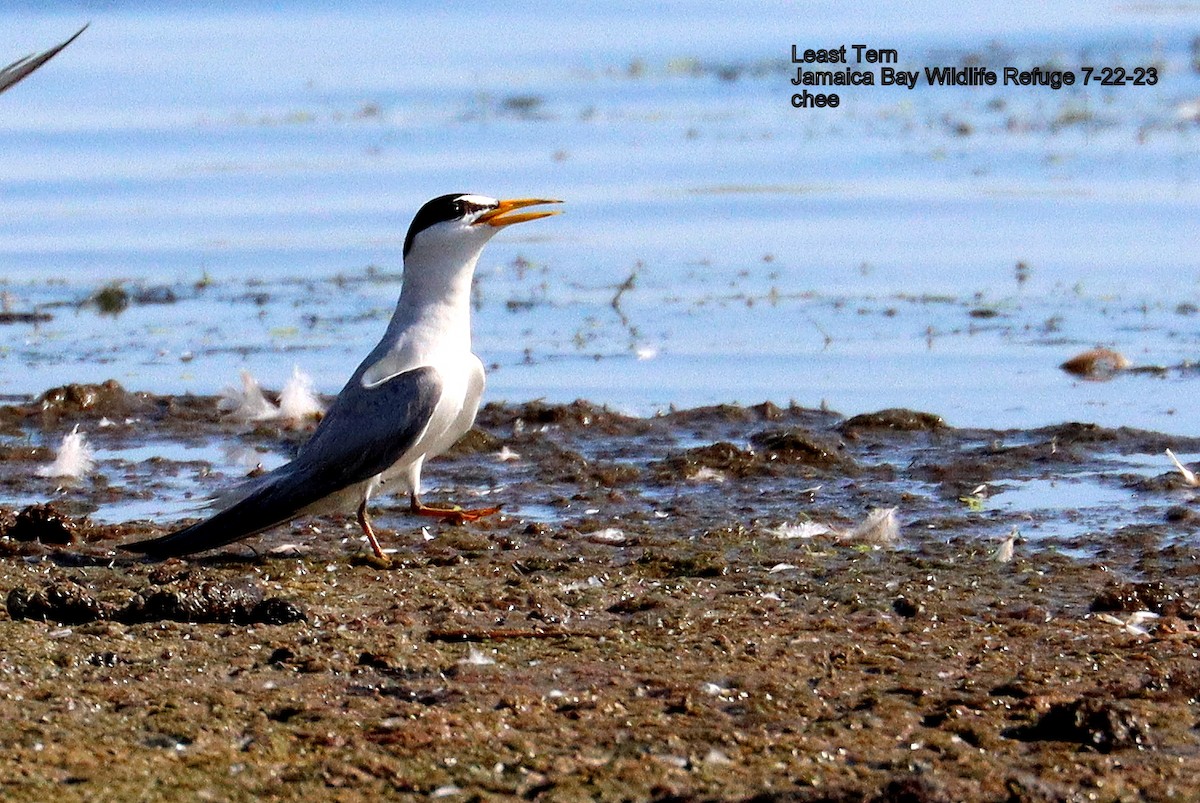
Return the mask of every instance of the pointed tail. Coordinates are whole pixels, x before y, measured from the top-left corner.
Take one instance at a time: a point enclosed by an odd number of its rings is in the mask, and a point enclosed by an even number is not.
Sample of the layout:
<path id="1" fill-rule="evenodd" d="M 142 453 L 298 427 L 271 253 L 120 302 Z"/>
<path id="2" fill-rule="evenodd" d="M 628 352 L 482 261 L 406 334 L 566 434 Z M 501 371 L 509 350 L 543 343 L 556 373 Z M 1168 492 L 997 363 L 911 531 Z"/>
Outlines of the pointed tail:
<path id="1" fill-rule="evenodd" d="M 217 548 L 254 535 L 286 522 L 298 515 L 304 508 L 321 498 L 325 494 L 315 493 L 303 472 L 288 471 L 295 465 L 290 464 L 263 478 L 268 480 L 246 497 L 207 519 L 161 537 L 125 544 L 120 548 L 160 558 L 185 555 Z"/>

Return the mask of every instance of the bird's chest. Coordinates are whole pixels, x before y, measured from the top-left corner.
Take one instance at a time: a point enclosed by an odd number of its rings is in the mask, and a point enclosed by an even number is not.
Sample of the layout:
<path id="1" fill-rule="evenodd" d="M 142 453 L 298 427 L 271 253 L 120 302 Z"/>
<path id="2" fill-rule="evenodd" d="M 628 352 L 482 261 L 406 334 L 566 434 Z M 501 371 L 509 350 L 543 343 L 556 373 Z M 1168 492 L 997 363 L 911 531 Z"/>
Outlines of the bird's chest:
<path id="1" fill-rule="evenodd" d="M 429 363 L 437 372 L 441 387 L 439 398 L 426 427 L 411 450 L 393 468 L 389 475 L 403 472 L 406 466 L 416 465 L 445 451 L 467 432 L 472 425 L 482 396 L 484 381 L 483 365 L 478 358 L 468 352 L 464 355 L 442 355 Z"/>
<path id="2" fill-rule="evenodd" d="M 475 417 L 482 394 L 484 382 L 484 373 L 482 364 L 476 356 L 468 352 L 439 360 L 433 364 L 442 382 L 442 392 L 429 427 L 429 448 L 430 453 L 435 454 L 445 450 L 470 429 Z"/>

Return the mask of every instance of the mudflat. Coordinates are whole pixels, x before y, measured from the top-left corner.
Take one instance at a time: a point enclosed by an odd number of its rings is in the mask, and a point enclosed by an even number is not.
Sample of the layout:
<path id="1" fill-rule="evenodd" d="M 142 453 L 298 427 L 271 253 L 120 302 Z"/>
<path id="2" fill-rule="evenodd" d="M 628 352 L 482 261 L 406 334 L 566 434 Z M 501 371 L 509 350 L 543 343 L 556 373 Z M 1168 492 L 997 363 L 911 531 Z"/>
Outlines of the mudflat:
<path id="1" fill-rule="evenodd" d="M 381 499 L 374 509 L 392 564 L 372 562 L 351 516 L 305 520 L 192 559 L 151 562 L 120 552 L 121 541 L 166 532 L 163 521 L 113 521 L 113 513 L 183 483 L 201 497 L 234 480 L 181 447 L 232 442 L 268 454 L 285 454 L 306 437 L 306 428 L 230 422 L 211 397 L 139 395 L 112 384 L 55 388 L 36 400 L 0 408 L 0 488 L 9 500 L 42 497 L 49 505 L 12 503 L 0 520 L 0 584 L 8 612 L 0 620 L 0 788 L 5 799 L 444 799 L 866 801 L 1195 799 L 1200 793 L 1195 492 L 1161 453 L 1200 451 L 1195 439 L 1080 424 L 1007 431 L 954 429 L 932 414 L 895 409 L 848 419 L 829 411 L 762 405 L 681 410 L 650 418 L 630 418 L 587 403 L 490 405 L 458 448 L 430 465 L 428 502 L 504 505 L 505 513 L 459 527 L 409 516 L 402 500 Z M 77 425 L 87 432 L 100 460 L 97 471 L 70 487 L 35 474 L 52 450 L 27 444 Z M 1037 487 L 1070 500 L 1081 482 L 1123 501 L 1121 505 L 1003 506 L 1005 489 Z M 151 453 L 135 462 L 104 455 Z"/>

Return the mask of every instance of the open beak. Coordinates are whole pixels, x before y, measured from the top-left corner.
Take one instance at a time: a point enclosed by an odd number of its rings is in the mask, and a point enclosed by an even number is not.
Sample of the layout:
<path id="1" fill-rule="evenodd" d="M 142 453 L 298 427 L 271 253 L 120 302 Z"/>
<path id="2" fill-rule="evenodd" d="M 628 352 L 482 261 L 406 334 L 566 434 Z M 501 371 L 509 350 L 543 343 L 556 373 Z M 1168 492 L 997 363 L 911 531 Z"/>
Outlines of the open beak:
<path id="1" fill-rule="evenodd" d="M 511 199 L 500 201 L 496 209 L 486 212 L 476 220 L 474 225 L 484 224 L 499 228 L 513 224 L 537 219 L 557 214 L 559 210 L 546 210 L 508 214 L 515 210 L 536 205 L 563 203 L 559 200 L 541 199 Z"/>

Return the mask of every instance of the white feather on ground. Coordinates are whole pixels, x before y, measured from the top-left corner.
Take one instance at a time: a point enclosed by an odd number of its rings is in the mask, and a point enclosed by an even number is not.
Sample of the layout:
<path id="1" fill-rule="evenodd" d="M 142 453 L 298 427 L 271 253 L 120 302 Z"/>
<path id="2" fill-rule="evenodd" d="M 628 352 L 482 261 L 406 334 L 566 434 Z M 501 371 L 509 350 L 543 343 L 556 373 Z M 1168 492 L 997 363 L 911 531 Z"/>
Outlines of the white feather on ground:
<path id="1" fill-rule="evenodd" d="M 897 508 L 874 508 L 861 523 L 852 528 L 838 533 L 838 539 L 876 546 L 890 546 L 895 544 L 899 541 L 900 533 L 900 527 L 896 514 Z"/>
<path id="2" fill-rule="evenodd" d="M 1195 473 L 1182 464 L 1170 449 L 1166 449 L 1166 454 L 1181 474 L 1186 484 L 1193 487 L 1200 486 L 1200 482 Z"/>
<path id="3" fill-rule="evenodd" d="M 877 547 L 886 546 L 894 546 L 900 539 L 900 525 L 896 515 L 897 508 L 877 508 L 870 511 L 861 523 L 849 528 L 840 528 L 814 521 L 803 521 L 795 523 L 784 523 L 764 531 L 768 534 L 782 540 L 805 539 L 827 536 L 843 542 L 853 542 Z"/>
<path id="4" fill-rule="evenodd" d="M 623 544 L 626 540 L 626 535 L 623 530 L 616 528 L 605 528 L 588 533 L 585 538 L 592 543 L 605 544 Z"/>
<path id="5" fill-rule="evenodd" d="M 257 380 L 249 371 L 243 370 L 241 374 L 242 387 L 228 386 L 223 390 L 218 405 L 219 410 L 229 413 L 233 418 L 243 421 L 262 421 L 276 418 L 279 414 L 278 408 L 266 398 Z"/>
<path id="6" fill-rule="evenodd" d="M 699 483 L 702 482 L 713 482 L 719 484 L 726 482 L 726 475 L 722 472 L 707 466 L 702 466 L 686 478 L 690 481 Z"/>
<path id="7" fill-rule="evenodd" d="M 313 382 L 310 376 L 301 370 L 298 366 L 294 366 L 292 375 L 281 391 L 279 399 L 278 417 L 290 423 L 297 424 L 309 418 L 322 415 L 324 411 L 324 407 L 313 390 Z"/>
<path id="8" fill-rule="evenodd" d="M 500 462 L 508 462 L 518 460 L 522 457 L 520 454 L 512 450 L 505 444 L 495 455 L 496 459 Z"/>
<path id="9" fill-rule="evenodd" d="M 829 526 L 818 522 L 809 521 L 794 523 L 785 523 L 767 531 L 770 534 L 781 540 L 801 539 L 809 539 L 817 536 L 829 534 L 833 532 Z"/>
<path id="10" fill-rule="evenodd" d="M 460 664 L 475 666 L 484 666 L 493 665 L 496 663 L 495 659 L 473 646 L 470 645 L 467 656 L 459 661 Z"/>
<path id="11" fill-rule="evenodd" d="M 1012 561 L 1014 556 L 1016 539 L 1019 537 L 1019 529 L 1014 525 L 1009 535 L 1002 541 L 998 545 L 993 554 L 996 561 L 1002 563 L 1007 563 Z"/>
<path id="12" fill-rule="evenodd" d="M 38 476 L 49 477 L 78 479 L 91 472 L 95 466 L 94 451 L 76 424 L 71 433 L 64 436 L 54 460 L 50 465 L 41 467 L 36 472 Z"/>

